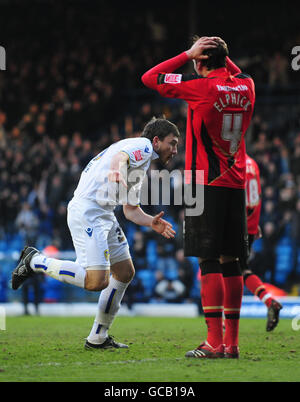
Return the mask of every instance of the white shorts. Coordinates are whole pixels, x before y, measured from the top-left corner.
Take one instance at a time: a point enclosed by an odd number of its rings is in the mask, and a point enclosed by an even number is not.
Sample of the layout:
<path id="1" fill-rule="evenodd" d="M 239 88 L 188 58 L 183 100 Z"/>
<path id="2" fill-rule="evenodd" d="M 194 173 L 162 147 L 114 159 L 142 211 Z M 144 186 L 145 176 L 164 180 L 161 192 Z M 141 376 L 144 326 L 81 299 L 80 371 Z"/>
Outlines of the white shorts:
<path id="1" fill-rule="evenodd" d="M 91 269 L 109 270 L 111 265 L 125 260 L 131 258 L 127 240 L 114 214 L 113 210 L 108 210 L 101 208 L 97 202 L 86 200 L 79 200 L 72 199 L 68 205 L 67 221 L 72 238 L 77 258 L 76 262 L 86 269 L 93 270 Z"/>

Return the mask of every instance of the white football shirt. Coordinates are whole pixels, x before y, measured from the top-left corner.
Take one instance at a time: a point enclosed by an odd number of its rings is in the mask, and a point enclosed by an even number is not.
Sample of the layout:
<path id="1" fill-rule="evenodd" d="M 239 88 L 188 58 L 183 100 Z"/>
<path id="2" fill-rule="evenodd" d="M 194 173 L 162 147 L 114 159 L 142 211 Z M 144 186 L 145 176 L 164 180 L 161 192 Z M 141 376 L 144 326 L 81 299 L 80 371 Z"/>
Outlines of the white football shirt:
<path id="1" fill-rule="evenodd" d="M 152 143 L 149 139 L 142 137 L 121 140 L 102 151 L 88 163 L 82 173 L 77 187 L 74 193 L 74 199 L 78 201 L 83 199 L 95 201 L 102 207 L 113 209 L 120 204 L 139 205 L 140 201 L 142 183 L 152 160 L 159 157 L 153 149 Z M 112 158 L 119 152 L 125 152 L 129 157 L 129 161 L 125 178 L 128 186 L 127 190 L 121 183 L 113 183 L 108 181 L 108 175 L 110 168 Z"/>

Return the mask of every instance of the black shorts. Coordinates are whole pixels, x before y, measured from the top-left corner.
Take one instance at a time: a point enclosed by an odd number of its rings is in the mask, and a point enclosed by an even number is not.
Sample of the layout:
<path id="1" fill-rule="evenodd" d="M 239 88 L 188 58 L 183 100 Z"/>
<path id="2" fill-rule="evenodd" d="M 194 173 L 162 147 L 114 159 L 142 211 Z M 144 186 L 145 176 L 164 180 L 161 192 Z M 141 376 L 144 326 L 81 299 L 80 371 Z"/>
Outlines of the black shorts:
<path id="1" fill-rule="evenodd" d="M 255 235 L 253 234 L 248 234 L 248 252 L 245 258 L 241 259 L 240 263 L 242 271 L 249 269 L 248 265 L 248 261 L 251 251 L 252 245 L 255 239 Z"/>
<path id="2" fill-rule="evenodd" d="M 243 258 L 247 258 L 248 254 L 248 239 L 246 217 L 245 192 L 243 189 L 237 189 L 204 185 L 204 209 L 202 214 L 198 216 L 185 216 L 184 235 L 184 246 L 185 256 L 194 256 L 208 259 L 214 259 L 218 258 L 222 255 Z"/>

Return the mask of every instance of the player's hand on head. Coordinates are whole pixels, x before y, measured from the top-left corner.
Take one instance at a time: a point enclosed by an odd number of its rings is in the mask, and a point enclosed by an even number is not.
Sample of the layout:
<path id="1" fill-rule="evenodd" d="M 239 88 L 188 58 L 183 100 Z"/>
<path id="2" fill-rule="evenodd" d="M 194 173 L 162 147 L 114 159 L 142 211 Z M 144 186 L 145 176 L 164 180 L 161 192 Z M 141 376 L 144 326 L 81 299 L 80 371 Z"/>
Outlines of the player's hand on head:
<path id="1" fill-rule="evenodd" d="M 226 42 L 221 38 L 216 36 L 213 36 L 209 38 L 211 39 L 219 44 L 221 44 L 225 46 L 227 46 Z"/>
<path id="2" fill-rule="evenodd" d="M 174 238 L 176 233 L 173 229 L 171 224 L 165 220 L 161 218 L 164 214 L 163 210 L 160 213 L 153 217 L 152 223 L 151 225 L 152 229 L 166 238 L 171 239 L 169 238 Z"/>
<path id="3" fill-rule="evenodd" d="M 214 48 L 218 46 L 218 42 L 210 37 L 204 37 L 206 36 L 199 38 L 191 47 L 186 53 L 190 59 L 195 59 L 199 60 L 202 59 L 206 59 L 210 56 L 206 55 L 203 55 L 203 52 L 208 49 Z"/>

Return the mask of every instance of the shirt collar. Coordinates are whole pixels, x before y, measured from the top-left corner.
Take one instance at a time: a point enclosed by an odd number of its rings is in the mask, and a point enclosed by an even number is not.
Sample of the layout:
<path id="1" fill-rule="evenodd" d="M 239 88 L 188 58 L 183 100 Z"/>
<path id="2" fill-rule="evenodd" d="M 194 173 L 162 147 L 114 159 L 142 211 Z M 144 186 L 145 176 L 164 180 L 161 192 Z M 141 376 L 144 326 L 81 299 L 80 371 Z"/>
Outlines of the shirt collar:
<path id="1" fill-rule="evenodd" d="M 221 67 L 223 68 L 219 68 L 212 71 L 206 76 L 208 77 L 212 77 L 210 78 L 217 76 L 229 76 L 230 74 L 226 67 Z"/>
<path id="2" fill-rule="evenodd" d="M 151 159 L 154 160 L 154 159 L 158 159 L 159 157 L 159 155 L 153 150 Z"/>

